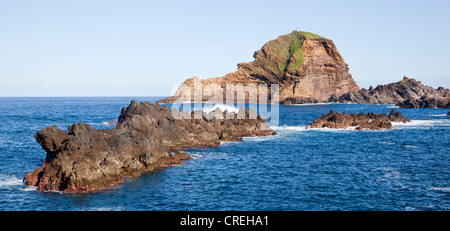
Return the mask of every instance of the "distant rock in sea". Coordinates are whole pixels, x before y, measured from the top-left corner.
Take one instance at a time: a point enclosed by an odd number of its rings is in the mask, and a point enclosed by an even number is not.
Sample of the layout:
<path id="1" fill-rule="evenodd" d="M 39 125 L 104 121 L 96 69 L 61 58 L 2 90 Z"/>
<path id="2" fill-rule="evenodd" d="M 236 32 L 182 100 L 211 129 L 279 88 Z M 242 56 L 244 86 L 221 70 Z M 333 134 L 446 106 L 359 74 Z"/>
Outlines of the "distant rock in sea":
<path id="1" fill-rule="evenodd" d="M 358 91 L 353 91 L 345 94 L 339 97 L 335 96 L 330 97 L 330 101 L 335 102 L 355 103 L 372 104 L 395 104 L 403 108 L 450 108 L 450 90 L 442 87 L 435 89 L 432 87 L 423 85 L 421 82 L 414 79 L 410 79 L 405 76 L 403 80 L 385 85 L 378 85 L 376 88 L 362 89 Z"/>
<path id="2" fill-rule="evenodd" d="M 55 126 L 48 127 L 41 130 L 35 135 L 37 141 L 47 153 L 43 166 L 27 174 L 24 179 L 26 184 L 36 186 L 42 191 L 54 190 L 67 192 L 86 191 L 93 191 L 110 187 L 123 182 L 125 177 L 136 177 L 157 168 L 181 164 L 183 160 L 187 160 L 192 158 L 181 149 L 197 147 L 212 147 L 220 145 L 221 141 L 233 141 L 240 140 L 246 136 L 263 136 L 276 134 L 267 126 L 267 121 L 258 115 L 253 118 L 249 115 L 255 115 L 253 110 L 241 109 L 237 114 L 217 109 L 209 113 L 199 112 L 200 117 L 195 117 L 195 112 L 189 113 L 171 109 L 146 102 L 137 103 L 134 99 L 130 105 L 122 110 L 115 129 L 105 129 L 97 130 L 82 122 L 68 126 L 68 132 L 59 129 Z M 175 119 L 172 113 L 187 116 L 182 119 Z M 246 119 L 236 119 L 238 114 Z"/>
<path id="3" fill-rule="evenodd" d="M 366 114 L 362 113 L 356 114 L 354 113 L 350 114 L 330 111 L 329 113 L 323 115 L 315 120 L 306 127 L 309 128 L 324 128 L 343 129 L 347 129 L 351 127 L 355 127 L 355 130 L 362 130 L 366 129 L 371 130 L 388 129 L 392 129 L 392 122 L 401 122 L 405 123 L 411 121 L 405 117 L 399 112 L 392 110 L 389 115 L 389 116 L 383 113 L 381 114 L 370 113 Z"/>
<path id="4" fill-rule="evenodd" d="M 312 33 L 299 31 L 293 31 L 292 33 L 280 36 L 274 40 L 268 42 L 259 50 L 253 53 L 254 61 L 246 63 L 239 63 L 237 71 L 221 77 L 198 80 L 204 89 L 206 85 L 215 85 L 219 87 L 223 93 L 223 97 L 219 97 L 225 101 L 227 97 L 225 88 L 227 84 L 237 85 L 241 84 L 245 86 L 252 84 L 258 85 L 263 84 L 271 85 L 272 84 L 279 84 L 279 102 L 289 104 L 301 102 L 327 102 L 331 95 L 340 96 L 351 91 L 357 91 L 359 88 L 349 72 L 348 66 L 338 51 L 332 40 L 323 37 Z M 209 93 L 200 95 L 194 90 L 195 77 L 186 80 L 183 84 L 191 89 L 191 100 L 199 96 L 202 101 L 211 100 L 213 96 Z M 173 103 L 180 97 L 183 91 L 180 87 L 175 95 L 157 102 L 169 104 Z M 268 100 L 270 102 L 270 92 Z M 244 102 L 238 102 L 234 99 L 238 103 L 246 103 Z"/>

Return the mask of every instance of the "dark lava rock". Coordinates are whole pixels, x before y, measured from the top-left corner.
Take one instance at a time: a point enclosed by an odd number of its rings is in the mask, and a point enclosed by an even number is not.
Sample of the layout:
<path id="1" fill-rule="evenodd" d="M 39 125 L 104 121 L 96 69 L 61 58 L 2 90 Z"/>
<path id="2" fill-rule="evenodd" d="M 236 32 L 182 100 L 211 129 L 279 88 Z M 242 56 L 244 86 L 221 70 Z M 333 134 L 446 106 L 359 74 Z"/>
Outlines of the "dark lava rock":
<path id="1" fill-rule="evenodd" d="M 332 110 L 328 113 L 323 115 L 315 120 L 306 127 L 308 128 L 325 128 L 346 129 L 350 127 L 357 127 L 354 129 L 358 130 L 369 129 L 369 130 L 388 129 L 392 128 L 392 122 L 401 122 L 405 123 L 410 121 L 399 112 L 392 110 L 389 115 L 383 114 L 385 113 L 380 114 L 370 113 L 366 114 L 362 113 L 357 114 L 353 113 L 351 114 L 345 113 L 334 113 Z"/>
<path id="2" fill-rule="evenodd" d="M 432 87 L 424 85 L 419 81 L 405 77 L 401 81 L 384 85 L 378 85 L 376 88 L 362 89 L 358 91 L 354 91 L 344 94 L 340 97 L 331 97 L 328 101 L 333 102 L 361 103 L 370 104 L 395 104 L 403 108 L 450 108 L 450 90 L 442 87 L 435 89 Z"/>
<path id="3" fill-rule="evenodd" d="M 47 153 L 45 160 L 41 168 L 35 169 L 24 177 L 26 184 L 36 186 L 42 191 L 54 190 L 67 192 L 92 191 L 110 187 L 123 182 L 125 177 L 136 177 L 160 167 L 182 164 L 184 160 L 192 158 L 181 149 L 196 147 L 209 147 L 218 146 L 221 141 L 239 140 L 246 136 L 262 136 L 276 134 L 268 126 L 266 120 L 257 115 L 254 120 L 249 115 L 255 111 L 242 109 L 237 113 L 244 113 L 245 119 L 230 118 L 225 116 L 236 115 L 233 113 L 223 112 L 218 109 L 208 114 L 201 112 L 199 119 L 194 112 L 185 114 L 185 119 L 174 119 L 171 109 L 147 102 L 141 103 L 133 100 L 127 108 L 123 107 L 115 129 L 94 129 L 88 124 L 82 122 L 68 126 L 68 132 L 59 129 L 55 126 L 48 127 L 41 130 L 35 135 L 37 141 Z M 212 113 L 223 116 L 223 118 L 214 117 Z M 183 114 L 180 110 L 173 113 Z"/>

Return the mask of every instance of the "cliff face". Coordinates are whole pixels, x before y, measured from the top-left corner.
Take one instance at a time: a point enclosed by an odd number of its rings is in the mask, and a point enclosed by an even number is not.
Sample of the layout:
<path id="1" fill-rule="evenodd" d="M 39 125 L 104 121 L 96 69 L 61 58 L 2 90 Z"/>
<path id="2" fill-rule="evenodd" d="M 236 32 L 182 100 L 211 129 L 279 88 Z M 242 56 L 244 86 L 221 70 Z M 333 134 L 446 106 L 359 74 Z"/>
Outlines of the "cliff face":
<path id="1" fill-rule="evenodd" d="M 193 147 L 205 147 L 218 146 L 221 141 L 239 140 L 244 136 L 259 136 L 275 134 L 273 130 L 269 129 L 266 120 L 258 116 L 249 116 L 254 112 L 247 110 L 239 110 L 243 119 L 231 118 L 219 109 L 196 118 L 193 114 L 186 113 L 184 119 L 175 119 L 170 109 L 154 104 L 132 101 L 128 108 L 123 108 L 115 129 L 96 130 L 89 125 L 82 122 L 68 126 L 68 132 L 59 129 L 55 126 L 42 129 L 34 137 L 47 153 L 43 166 L 27 174 L 24 179 L 26 184 L 36 186 L 43 191 L 53 190 L 69 192 L 74 191 L 90 191 L 110 187 L 122 182 L 125 177 L 135 177 L 156 168 L 179 164 L 184 160 L 192 158 L 186 153 L 178 150 Z M 221 113 L 223 119 L 213 116 Z"/>
<path id="2" fill-rule="evenodd" d="M 201 81 L 203 87 L 209 84 L 217 84 L 220 88 L 225 89 L 226 84 L 240 84 L 244 85 L 253 84 L 269 84 L 279 84 L 279 98 L 280 102 L 289 103 L 293 103 L 305 101 L 311 101 L 326 102 L 331 95 L 340 96 L 347 92 L 360 90 L 348 71 L 348 67 L 332 41 L 317 35 L 306 32 L 295 31 L 286 35 L 280 36 L 276 39 L 268 42 L 259 50 L 254 53 L 254 61 L 246 63 L 239 63 L 237 71 L 226 75 L 222 77 L 206 79 Z M 180 97 L 182 91 L 180 90 L 173 96 L 158 102 L 159 103 L 172 103 Z M 194 89 L 193 85 L 195 78 L 190 78 L 183 83 L 190 87 L 191 91 Z M 202 96 L 203 101 L 210 99 L 210 97 Z M 223 99 L 227 99 L 225 93 Z"/>
<path id="3" fill-rule="evenodd" d="M 331 101 L 339 102 L 352 103 L 383 104 L 396 104 L 403 108 L 450 108 L 450 90 L 442 87 L 435 89 L 432 87 L 423 85 L 421 82 L 414 79 L 410 79 L 405 76 L 401 81 L 384 85 L 378 85 L 376 88 L 362 89 L 358 91 L 347 93 L 339 97 L 332 97 Z"/>

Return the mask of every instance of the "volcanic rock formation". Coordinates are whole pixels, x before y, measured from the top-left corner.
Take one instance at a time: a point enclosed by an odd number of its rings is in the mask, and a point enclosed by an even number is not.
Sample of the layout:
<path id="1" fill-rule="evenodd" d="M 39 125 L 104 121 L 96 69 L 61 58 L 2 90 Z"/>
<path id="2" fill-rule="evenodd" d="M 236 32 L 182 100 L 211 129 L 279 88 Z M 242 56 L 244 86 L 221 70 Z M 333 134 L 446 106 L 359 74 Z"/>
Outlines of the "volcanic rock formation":
<path id="1" fill-rule="evenodd" d="M 334 45 L 333 41 L 311 33 L 298 31 L 295 31 L 289 34 L 280 36 L 276 39 L 268 42 L 259 50 L 253 53 L 254 61 L 246 63 L 239 63 L 237 71 L 226 75 L 222 77 L 212 78 L 201 80 L 195 78 L 191 78 L 182 83 L 191 90 L 190 97 L 192 101 L 196 96 L 203 101 L 215 102 L 213 97 L 217 94 L 224 93 L 218 99 L 218 103 L 227 98 L 226 91 L 226 85 L 231 84 L 236 85 L 241 84 L 245 86 L 251 84 L 266 84 L 270 87 L 271 84 L 279 84 L 279 101 L 286 104 L 302 102 L 327 102 L 330 96 L 334 95 L 338 97 L 348 92 L 360 90 L 348 71 L 348 66 Z M 184 92 L 180 87 L 175 95 L 157 102 L 158 103 L 174 103 Z M 194 82 L 197 80 L 202 86 L 199 91 L 194 91 Z M 204 89 L 208 85 L 212 85 L 222 91 L 214 91 L 211 94 L 211 89 Z M 271 99 L 269 88 L 269 95 L 264 97 L 268 97 L 269 103 Z M 259 95 L 259 88 L 256 94 Z M 202 93 L 202 89 L 206 94 Z"/>
<path id="2" fill-rule="evenodd" d="M 77 191 L 93 191 L 110 187 L 123 182 L 125 177 L 135 177 L 160 167 L 181 164 L 183 160 L 192 159 L 187 153 L 181 150 L 185 148 L 218 146 L 221 141 L 239 140 L 246 136 L 260 136 L 276 134 L 268 126 L 266 120 L 255 114 L 253 110 L 241 109 L 237 114 L 224 112 L 219 109 L 209 113 L 200 112 L 200 118 L 196 117 L 194 112 L 190 113 L 177 111 L 172 111 L 168 108 L 146 102 L 142 103 L 133 100 L 130 105 L 122 110 L 115 129 L 94 130 L 89 124 L 81 123 L 70 125 L 67 132 L 59 129 L 55 126 L 44 128 L 35 135 L 37 141 L 47 153 L 43 166 L 27 174 L 24 179 L 28 185 L 37 186 L 39 190 L 45 191 L 52 190 L 68 192 Z M 172 112 L 185 115 L 184 119 L 175 119 Z M 245 119 L 238 119 L 236 115 L 240 114 Z"/>
<path id="3" fill-rule="evenodd" d="M 401 122 L 405 123 L 411 121 L 405 117 L 399 112 L 392 110 L 389 115 L 389 116 L 383 113 L 382 114 L 368 113 L 369 114 L 359 113 L 358 115 L 354 113 L 350 114 L 346 113 L 334 113 L 332 110 L 328 113 L 323 115 L 315 120 L 306 127 L 308 128 L 327 128 L 342 129 L 346 129 L 350 127 L 355 127 L 356 130 L 362 130 L 366 129 L 371 130 L 388 129 L 392 129 L 392 122 Z"/>
<path id="4" fill-rule="evenodd" d="M 345 94 L 340 97 L 332 96 L 329 101 L 336 102 L 356 103 L 377 104 L 395 104 L 403 108 L 450 108 L 450 90 L 442 87 L 435 89 L 432 87 L 424 85 L 419 81 L 405 77 L 401 81 L 384 85 L 378 85 L 376 88 L 362 89 L 358 91 L 353 91 Z"/>

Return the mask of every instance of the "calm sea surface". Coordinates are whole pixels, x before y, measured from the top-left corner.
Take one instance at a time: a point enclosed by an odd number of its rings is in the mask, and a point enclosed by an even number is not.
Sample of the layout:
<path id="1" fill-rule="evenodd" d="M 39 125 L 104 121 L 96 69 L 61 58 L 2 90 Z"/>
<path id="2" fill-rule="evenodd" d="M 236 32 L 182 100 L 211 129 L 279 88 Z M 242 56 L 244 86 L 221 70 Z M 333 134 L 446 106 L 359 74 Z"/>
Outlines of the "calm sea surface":
<path id="1" fill-rule="evenodd" d="M 32 136 L 43 127 L 54 125 L 66 130 L 68 125 L 82 121 L 90 124 L 95 128 L 115 128 L 106 122 L 118 119 L 122 107 L 128 106 L 133 97 L 62 98 L 0 98 L 0 210 L 245 210 L 450 210 L 450 116 L 446 116 L 448 109 L 398 109 L 391 105 L 332 104 L 279 106 L 280 124 L 273 127 L 280 135 L 269 137 L 245 138 L 243 142 L 224 143 L 216 148 L 186 150 L 195 158 L 182 165 L 171 167 L 136 178 L 126 179 L 125 184 L 97 193 L 65 194 L 54 192 L 38 192 L 35 188 L 22 184 L 22 178 L 26 173 L 42 165 L 46 154 Z M 393 130 L 365 131 L 321 129 L 306 130 L 304 126 L 328 111 L 388 113 L 394 108 L 413 121 L 407 124 L 395 124 Z M 135 97 L 137 101 L 155 102 L 159 97 Z"/>

